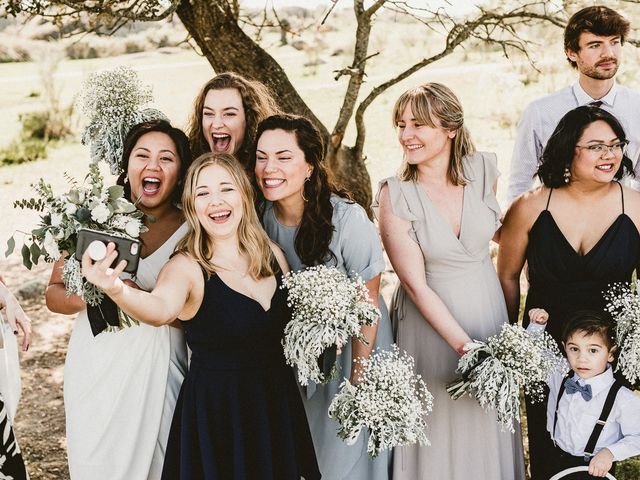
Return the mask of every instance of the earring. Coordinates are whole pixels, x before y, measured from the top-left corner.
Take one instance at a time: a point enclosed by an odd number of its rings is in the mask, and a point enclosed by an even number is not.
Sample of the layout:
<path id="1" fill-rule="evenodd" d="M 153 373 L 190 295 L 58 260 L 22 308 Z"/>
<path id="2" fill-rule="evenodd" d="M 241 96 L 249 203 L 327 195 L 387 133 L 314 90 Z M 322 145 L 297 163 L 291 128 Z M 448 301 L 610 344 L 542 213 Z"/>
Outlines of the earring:
<path id="1" fill-rule="evenodd" d="M 301 192 L 301 194 L 302 198 L 305 203 L 309 201 L 308 200 L 305 196 L 304 194 L 304 190 L 306 185 L 306 183 L 310 181 L 310 176 L 309 176 L 305 178 L 305 182 L 303 184 L 303 188 Z"/>
<path id="2" fill-rule="evenodd" d="M 564 183 L 567 184 L 569 183 L 571 178 L 571 174 L 568 166 L 565 166 L 564 173 L 563 172 Z"/>

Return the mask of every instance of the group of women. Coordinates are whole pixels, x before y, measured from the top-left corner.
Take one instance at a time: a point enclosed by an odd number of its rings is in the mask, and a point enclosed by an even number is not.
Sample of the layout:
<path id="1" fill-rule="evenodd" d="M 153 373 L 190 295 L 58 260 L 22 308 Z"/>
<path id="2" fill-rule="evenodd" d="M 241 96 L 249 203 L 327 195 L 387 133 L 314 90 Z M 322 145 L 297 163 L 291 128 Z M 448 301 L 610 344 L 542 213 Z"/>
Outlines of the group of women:
<path id="1" fill-rule="evenodd" d="M 392 115 L 405 156 L 398 175 L 381 181 L 375 203 L 382 242 L 399 280 L 389 315 L 379 294 L 380 276 L 385 267 L 380 236 L 365 212 L 332 179 L 324 163 L 325 149 L 322 136 L 307 118 L 280 113 L 264 85 L 227 72 L 209 81 L 197 98 L 188 137 L 162 120 L 135 126 L 126 138 L 120 182 L 142 211 L 156 219 L 142 235 L 142 254 L 136 277 L 122 280 L 123 264 L 110 268 L 117 254 L 111 244 L 103 261 L 83 256 L 83 274 L 141 324 L 113 333 L 92 334 L 83 301 L 64 292 L 59 264 L 54 267 L 47 293 L 47 306 L 58 313 L 77 313 L 65 367 L 65 402 L 70 473 L 76 479 L 299 479 L 358 480 L 438 478 L 524 479 L 521 437 L 501 430 L 493 413 L 484 411 L 471 397 L 452 401 L 444 390 L 468 341 L 496 334 L 504 322 L 518 320 L 520 271 L 527 260 L 531 285 L 527 308 L 544 308 L 550 313 L 549 332 L 557 337 L 565 313 L 577 307 L 604 306 L 600 293 L 609 282 L 629 280 L 640 258 L 640 195 L 616 182 L 630 165 L 624 154 L 625 133 L 613 116 L 596 107 L 580 107 L 566 115 L 548 144 L 539 174 L 543 186 L 514 202 L 502 223 L 495 192 L 498 175 L 495 155 L 476 151 L 464 121 L 462 106 L 450 88 L 433 82 L 406 91 L 397 101 Z M 375 347 L 388 348 L 393 340 L 416 359 L 416 367 L 434 396 L 434 411 L 428 420 L 431 446 L 405 446 L 369 459 L 364 434 L 350 447 L 336 436 L 337 425 L 326 413 L 340 381 L 299 389 L 279 345 L 288 316 L 285 292 L 280 288 L 282 273 L 324 263 L 363 278 L 382 315 L 376 326 L 363 329 L 368 345 L 356 341 L 344 347 L 337 361 L 342 376 L 358 381 L 352 365 Z M 531 461 L 543 461 L 543 450 L 536 452 L 535 426 L 545 427 L 530 408 Z M 500 241 L 497 275 L 489 253 L 490 240 Z M 186 344 L 192 352 L 188 367 Z"/>

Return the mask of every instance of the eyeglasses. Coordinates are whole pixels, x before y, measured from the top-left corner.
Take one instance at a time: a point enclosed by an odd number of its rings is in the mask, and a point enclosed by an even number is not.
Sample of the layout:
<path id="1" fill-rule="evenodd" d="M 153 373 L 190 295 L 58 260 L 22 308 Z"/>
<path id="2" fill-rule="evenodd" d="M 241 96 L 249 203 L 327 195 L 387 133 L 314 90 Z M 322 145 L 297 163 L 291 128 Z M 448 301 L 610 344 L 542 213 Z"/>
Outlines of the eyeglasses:
<path id="1" fill-rule="evenodd" d="M 610 152 L 615 155 L 623 155 L 629 142 L 625 140 L 611 145 L 601 144 L 595 144 L 584 146 L 576 145 L 577 148 L 585 149 L 594 154 L 602 157 L 605 153 Z"/>

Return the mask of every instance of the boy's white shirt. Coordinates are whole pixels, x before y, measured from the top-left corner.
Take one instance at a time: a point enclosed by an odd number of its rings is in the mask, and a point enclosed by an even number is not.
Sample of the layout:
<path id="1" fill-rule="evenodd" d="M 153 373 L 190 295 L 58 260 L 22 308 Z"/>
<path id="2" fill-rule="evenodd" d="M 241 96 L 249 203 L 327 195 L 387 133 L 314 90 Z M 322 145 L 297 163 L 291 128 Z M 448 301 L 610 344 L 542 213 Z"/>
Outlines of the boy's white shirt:
<path id="1" fill-rule="evenodd" d="M 592 389 L 592 399 L 586 402 L 579 393 L 571 394 L 564 393 L 559 403 L 555 442 L 564 451 L 575 456 L 582 456 L 589 438 L 601 413 L 610 387 L 615 381 L 612 370 L 609 364 L 605 372 L 586 380 L 581 379 L 579 375 L 574 376 L 580 385 L 589 384 Z M 615 461 L 620 461 L 640 454 L 640 397 L 627 388 L 623 386 L 618 393 L 610 414 L 594 449 L 594 454 L 606 447 L 612 452 Z M 548 381 L 550 390 L 547 408 L 547 429 L 552 436 L 557 397 L 559 389 L 566 372 L 555 372 Z M 546 326 L 532 323 L 526 329 L 530 332 L 543 331 Z"/>

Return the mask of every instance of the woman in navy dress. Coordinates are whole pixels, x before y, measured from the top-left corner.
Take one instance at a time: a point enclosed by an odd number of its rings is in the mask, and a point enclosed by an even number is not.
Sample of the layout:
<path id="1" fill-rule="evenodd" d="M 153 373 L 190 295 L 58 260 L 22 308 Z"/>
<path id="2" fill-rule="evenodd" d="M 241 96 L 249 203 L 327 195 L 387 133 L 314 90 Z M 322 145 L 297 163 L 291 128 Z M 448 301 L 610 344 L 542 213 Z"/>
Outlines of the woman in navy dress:
<path id="1" fill-rule="evenodd" d="M 177 254 L 165 265 L 152 292 L 146 293 L 129 287 L 117 278 L 124 267 L 124 262 L 112 270 L 108 268 L 116 257 L 112 243 L 105 258 L 93 263 L 87 254 L 83 257 L 83 272 L 89 281 L 99 286 L 125 311 L 141 321 L 154 325 L 163 325 L 178 318 L 182 321 L 188 344 L 192 350 L 191 366 L 181 389 L 169 438 L 162 479 L 250 480 L 314 480 L 320 477 L 308 425 L 291 368 L 287 367 L 280 342 L 289 314 L 286 303 L 286 292 L 281 289 L 281 274 L 288 270 L 282 253 L 268 238 L 260 226 L 253 204 L 252 188 L 238 161 L 228 154 L 205 154 L 195 161 L 188 173 L 182 201 L 190 229 L 177 248 Z"/>

